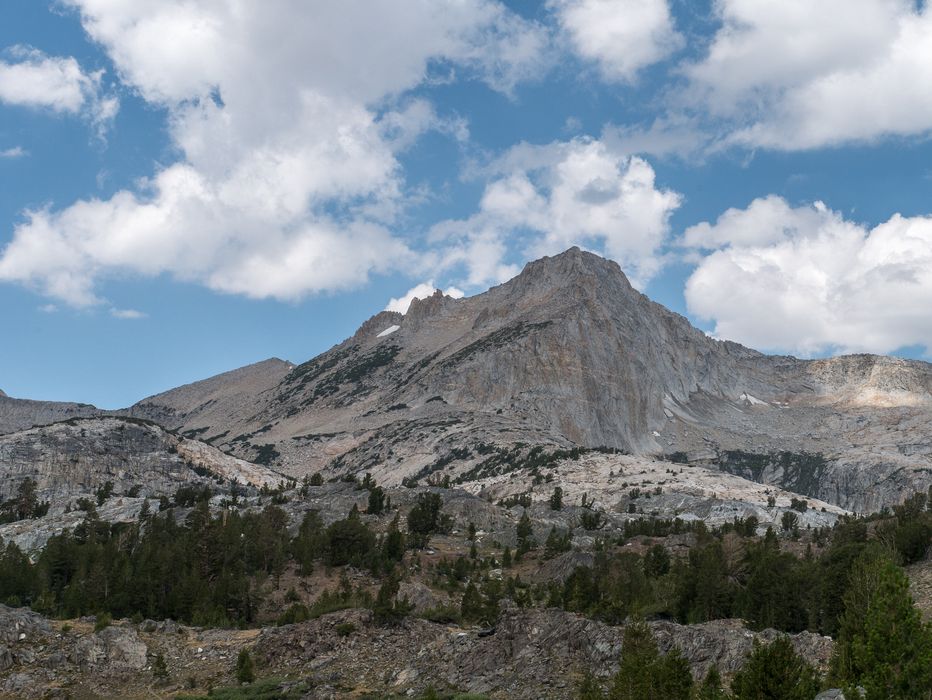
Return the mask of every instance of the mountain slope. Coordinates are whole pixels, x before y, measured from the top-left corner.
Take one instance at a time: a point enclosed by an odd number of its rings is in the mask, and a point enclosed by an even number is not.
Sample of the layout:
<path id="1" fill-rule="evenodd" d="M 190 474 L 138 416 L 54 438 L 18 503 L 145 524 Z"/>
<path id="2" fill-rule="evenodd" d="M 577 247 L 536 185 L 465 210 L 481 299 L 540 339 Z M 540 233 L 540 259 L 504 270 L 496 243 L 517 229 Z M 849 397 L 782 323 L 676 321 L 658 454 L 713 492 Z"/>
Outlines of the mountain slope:
<path id="1" fill-rule="evenodd" d="M 295 366 L 291 363 L 275 358 L 266 360 L 158 394 L 137 403 L 126 412 L 133 416 L 155 421 L 168 428 L 173 429 L 184 426 L 187 436 L 195 436 L 205 432 L 204 426 L 215 423 L 229 424 L 238 420 L 247 420 L 253 415 L 256 402 L 268 391 L 274 389 Z"/>
<path id="2" fill-rule="evenodd" d="M 12 398 L 0 391 L 0 435 L 54 422 L 73 418 L 99 415 L 105 412 L 91 405 L 77 403 L 40 401 Z"/>

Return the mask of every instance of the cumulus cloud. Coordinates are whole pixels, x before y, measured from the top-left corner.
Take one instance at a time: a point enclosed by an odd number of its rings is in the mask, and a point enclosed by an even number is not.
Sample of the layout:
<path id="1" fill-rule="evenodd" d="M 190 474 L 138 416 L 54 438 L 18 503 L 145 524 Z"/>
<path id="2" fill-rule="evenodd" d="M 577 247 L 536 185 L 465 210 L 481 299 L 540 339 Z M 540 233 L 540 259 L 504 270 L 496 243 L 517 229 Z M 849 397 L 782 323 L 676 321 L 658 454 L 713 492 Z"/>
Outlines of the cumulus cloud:
<path id="1" fill-rule="evenodd" d="M 110 198 L 81 200 L 65 208 L 28 211 L 0 258 L 0 279 L 21 282 L 77 307 L 103 302 L 95 291 L 99 278 L 112 274 L 172 275 L 222 292 L 285 299 L 362 284 L 372 272 L 408 267 L 413 256 L 405 241 L 391 232 L 408 196 L 397 155 L 427 130 L 436 129 L 462 140 L 469 132 L 457 115 L 438 115 L 428 102 L 405 95 L 438 70 L 454 70 L 504 91 L 537 74 L 548 39 L 544 29 L 515 15 L 495 0 L 354 1 L 317 5 L 313 13 L 299 0 L 242 3 L 231 0 L 64 0 L 78 10 L 85 30 L 110 56 L 122 81 L 149 103 L 167 111 L 170 137 L 181 156 L 133 189 L 120 191 Z"/>
<path id="2" fill-rule="evenodd" d="M 714 5 L 722 23 L 702 61 L 682 68 L 692 87 L 684 93 L 686 102 L 727 123 L 723 143 L 783 149 L 805 149 L 856 141 L 867 141 L 888 135 L 923 135 L 932 130 L 932 5 L 911 0 L 790 0 L 776 3 L 759 0 L 720 0 Z"/>
<path id="3" fill-rule="evenodd" d="M 632 82 L 640 70 L 666 58 L 683 45 L 682 36 L 676 32 L 666 0 L 554 0 L 551 4 L 561 29 L 578 55 L 597 64 L 603 76 L 610 81 Z"/>
<path id="4" fill-rule="evenodd" d="M 17 146 L 1 150 L 0 151 L 0 159 L 16 159 L 24 157 L 29 154 L 21 147 Z"/>
<path id="5" fill-rule="evenodd" d="M 505 280 L 519 270 L 505 261 L 515 239 L 528 257 L 554 254 L 574 245 L 592 248 L 618 261 L 636 286 L 642 286 L 662 267 L 662 249 L 669 232 L 669 217 L 682 201 L 677 193 L 656 187 L 654 170 L 645 160 L 614 151 L 602 141 L 584 138 L 542 146 L 521 145 L 514 147 L 484 171 L 489 178 L 477 212 L 467 220 L 445 221 L 434 227 L 434 237 L 448 243 L 444 265 L 463 264 L 467 269 L 467 284 L 478 285 Z"/>
<path id="6" fill-rule="evenodd" d="M 400 297 L 391 299 L 385 308 L 386 311 L 394 311 L 402 314 L 406 314 L 411 303 L 415 299 L 424 299 L 433 295 L 438 290 L 434 285 L 433 279 L 427 282 L 421 283 L 410 289 Z M 444 294 L 455 299 L 462 298 L 464 295 L 463 291 L 455 287 L 450 287 L 442 291 Z"/>
<path id="7" fill-rule="evenodd" d="M 7 50 L 13 61 L 0 60 L 0 103 L 31 108 L 45 108 L 57 113 L 84 114 L 103 128 L 113 119 L 117 112 L 119 104 L 116 98 L 102 94 L 101 83 L 103 71 L 85 72 L 74 57 L 52 57 L 30 47 L 15 46 Z"/>
<path id="8" fill-rule="evenodd" d="M 703 257 L 686 283 L 685 296 L 690 313 L 714 323 L 715 335 L 762 349 L 788 351 L 809 355 L 830 351 L 887 353 L 906 346 L 918 345 L 932 351 L 932 318 L 927 311 L 932 305 L 932 217 L 903 217 L 898 214 L 872 228 L 848 220 L 822 203 L 793 207 L 777 196 L 753 201 L 746 209 L 729 209 L 714 223 L 702 223 L 685 231 L 685 244 L 714 251 Z"/>

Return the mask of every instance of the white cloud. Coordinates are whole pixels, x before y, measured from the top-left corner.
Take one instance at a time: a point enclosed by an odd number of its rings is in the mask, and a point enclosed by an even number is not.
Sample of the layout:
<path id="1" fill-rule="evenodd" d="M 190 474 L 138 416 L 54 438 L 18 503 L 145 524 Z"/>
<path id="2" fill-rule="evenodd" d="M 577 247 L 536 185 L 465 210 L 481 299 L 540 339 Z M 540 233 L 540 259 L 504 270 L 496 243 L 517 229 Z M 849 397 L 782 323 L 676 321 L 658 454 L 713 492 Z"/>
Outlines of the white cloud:
<path id="1" fill-rule="evenodd" d="M 555 11 L 558 22 L 573 48 L 583 58 L 596 62 L 605 78 L 612 81 L 632 82 L 640 70 L 666 58 L 683 45 L 683 38 L 676 32 L 666 0 L 554 0 L 551 4 Z"/>
<path id="2" fill-rule="evenodd" d="M 0 159 L 18 159 L 26 156 L 29 154 L 22 147 L 16 146 L 0 151 Z"/>
<path id="3" fill-rule="evenodd" d="M 146 318 L 148 316 L 143 312 L 133 309 L 121 309 L 113 308 L 109 311 L 112 317 L 122 320 L 137 320 Z"/>
<path id="4" fill-rule="evenodd" d="M 548 39 L 544 29 L 519 17 L 494 0 L 351 1 L 337 4 L 317 3 L 312 10 L 297 0 L 244 3 L 231 0 L 65 0 L 79 11 L 86 31 L 109 54 L 122 80 L 150 103 L 167 111 L 170 135 L 181 158 L 158 171 L 137 189 L 120 191 L 108 200 L 82 200 L 60 210 L 29 211 L 0 258 L 0 279 L 21 282 L 75 306 L 101 303 L 95 291 L 97 279 L 112 274 L 170 275 L 228 293 L 285 299 L 362 284 L 372 272 L 408 267 L 413 258 L 404 240 L 390 232 L 408 197 L 397 154 L 430 128 L 464 140 L 468 126 L 455 115 L 438 115 L 430 103 L 404 95 L 438 70 L 453 70 L 507 92 L 520 80 L 536 77 Z"/>
<path id="5" fill-rule="evenodd" d="M 101 89 L 102 70 L 87 74 L 73 57 L 51 57 L 37 50 L 22 46 L 15 46 L 7 50 L 14 60 L 10 62 L 0 60 L 0 103 L 31 108 L 45 108 L 57 113 L 85 114 L 101 128 L 105 128 L 117 113 L 119 104 L 115 97 L 103 95 Z"/>
<path id="6" fill-rule="evenodd" d="M 753 200 L 746 209 L 730 208 L 720 216 L 714 224 L 703 222 L 688 228 L 684 233 L 683 242 L 688 247 L 712 250 L 726 246 L 739 247 L 764 246 L 779 243 L 789 238 L 805 236 L 810 232 L 819 229 L 830 215 L 824 203 L 817 202 L 810 206 L 794 208 L 781 197 L 773 195 Z"/>
<path id="7" fill-rule="evenodd" d="M 485 188 L 478 212 L 466 220 L 444 222 L 434 227 L 434 237 L 448 244 L 444 266 L 463 264 L 467 267 L 466 283 L 473 286 L 503 281 L 517 272 L 517 268 L 504 262 L 514 238 L 520 241 L 528 258 L 557 253 L 573 245 L 592 247 L 619 262 L 636 286 L 643 286 L 662 266 L 661 250 L 669 232 L 669 217 L 682 201 L 677 193 L 655 187 L 655 172 L 645 160 L 614 151 L 602 141 L 580 138 L 543 146 L 521 145 L 513 148 L 483 172 L 492 178 Z"/>
<path id="8" fill-rule="evenodd" d="M 932 350 L 932 253 L 932 217 L 903 217 L 898 214 L 872 229 L 848 220 L 819 203 L 794 208 L 778 197 L 754 200 L 746 210 L 730 209 L 713 224 L 704 223 L 686 230 L 684 241 L 692 245 L 716 250 L 702 259 L 686 283 L 685 296 L 690 313 L 715 323 L 715 335 L 762 349 L 789 351 L 807 355 L 830 351 L 887 353 L 906 346 L 919 345 Z"/>
<path id="9" fill-rule="evenodd" d="M 932 130 L 932 10 L 930 4 L 904 0 L 786 0 L 780 3 L 763 0 L 718 0 L 715 6 L 722 22 L 704 59 L 683 69 L 691 81 L 691 89 L 685 93 L 685 103 L 701 106 L 708 114 L 727 123 L 726 143 L 782 149 L 805 149 L 856 141 L 868 141 L 886 135 L 922 135 Z"/>
<path id="10" fill-rule="evenodd" d="M 398 298 L 392 298 L 384 309 L 387 311 L 394 311 L 402 314 L 406 314 L 411 303 L 415 299 L 424 299 L 433 295 L 437 290 L 432 280 L 419 284 L 408 290 L 405 294 Z M 464 296 L 464 292 L 456 287 L 450 287 L 442 291 L 444 294 L 458 300 Z"/>

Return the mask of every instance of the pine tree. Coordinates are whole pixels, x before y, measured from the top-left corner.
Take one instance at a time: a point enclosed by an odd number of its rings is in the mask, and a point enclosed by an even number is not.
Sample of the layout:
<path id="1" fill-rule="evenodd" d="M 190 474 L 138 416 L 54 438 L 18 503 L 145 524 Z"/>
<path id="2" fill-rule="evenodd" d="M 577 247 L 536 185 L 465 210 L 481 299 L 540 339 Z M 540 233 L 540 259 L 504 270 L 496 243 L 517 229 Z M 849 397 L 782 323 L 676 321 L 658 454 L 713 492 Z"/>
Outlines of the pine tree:
<path id="1" fill-rule="evenodd" d="M 430 493 L 420 493 L 415 504 L 409 513 L 407 519 L 409 535 L 412 546 L 418 549 L 426 548 L 431 534 L 447 530 L 451 520 L 440 512 L 444 503 L 440 494 Z"/>
<path id="2" fill-rule="evenodd" d="M 851 574 L 838 640 L 832 662 L 833 679 L 848 686 L 861 685 L 867 692 L 867 700 L 919 698 L 929 697 L 932 686 L 932 627 L 923 623 L 909 593 L 908 580 L 901 570 L 881 552 L 869 549 L 857 562 Z"/>
<path id="3" fill-rule="evenodd" d="M 689 664 L 678 648 L 674 647 L 664 656 L 660 660 L 656 667 L 657 682 L 658 690 L 657 697 L 661 697 L 667 700 L 690 700 L 692 694 L 693 682 Z"/>
<path id="4" fill-rule="evenodd" d="M 781 527 L 784 532 L 794 531 L 798 526 L 799 518 L 797 514 L 791 511 L 786 511 L 782 514 L 781 521 Z"/>
<path id="5" fill-rule="evenodd" d="M 735 676 L 732 683 L 733 700 L 811 700 L 819 692 L 819 683 L 814 670 L 798 655 L 787 637 L 782 636 L 767 646 L 762 645 L 755 639 L 753 649 L 743 668 Z"/>
<path id="6" fill-rule="evenodd" d="M 643 621 L 630 622 L 625 628 L 622 645 L 622 654 L 618 671 L 614 676 L 608 696 L 609 700 L 653 700 L 658 697 L 667 700 L 690 700 L 693 688 L 693 681 L 688 663 L 679 650 L 674 647 L 665 656 L 660 655 L 655 641 L 647 625 Z"/>
<path id="7" fill-rule="evenodd" d="M 537 546 L 533 536 L 533 530 L 527 510 L 525 509 L 517 525 L 516 532 L 518 545 L 517 552 L 519 556 L 527 552 Z"/>
<path id="8" fill-rule="evenodd" d="M 476 586 L 471 581 L 467 586 L 463 595 L 461 603 L 461 615 L 463 619 L 468 622 L 475 622 L 481 620 L 484 614 L 484 602 L 480 593 Z"/>
<path id="9" fill-rule="evenodd" d="M 593 675 L 588 671 L 584 676 L 579 688 L 579 692 L 578 696 L 579 700 L 604 700 L 605 696 L 601 688 Z"/>
<path id="10" fill-rule="evenodd" d="M 412 608 L 406 597 L 398 600 L 399 583 L 396 577 L 390 573 L 380 587 L 372 607 L 375 620 L 377 624 L 386 625 L 393 625 L 409 614 Z"/>
<path id="11" fill-rule="evenodd" d="M 372 486 L 369 491 L 367 510 L 367 514 L 379 515 L 383 512 L 385 505 L 385 493 L 383 488 L 379 486 Z"/>
<path id="12" fill-rule="evenodd" d="M 549 503 L 551 510 L 558 511 L 562 510 L 563 502 L 563 490 L 560 486 L 554 488 L 554 490 L 549 500 Z"/>
<path id="13" fill-rule="evenodd" d="M 405 538 L 404 534 L 399 530 L 399 514 L 396 513 L 382 542 L 382 550 L 384 557 L 390 561 L 402 561 L 406 547 Z"/>
<path id="14" fill-rule="evenodd" d="M 656 544 L 649 549 L 644 558 L 644 569 L 648 576 L 654 578 L 665 575 L 669 571 L 671 559 L 669 554 L 666 549 L 662 544 Z"/>
<path id="15" fill-rule="evenodd" d="M 648 627 L 644 622 L 638 621 L 629 624 L 625 627 L 622 644 L 622 653 L 618 671 L 614 677 L 609 694 L 609 700 L 648 700 L 659 697 L 655 669 L 659 656 L 656 644 Z"/>
<path id="16" fill-rule="evenodd" d="M 559 553 L 569 551 L 572 547 L 570 535 L 567 531 L 561 534 L 553 525 L 545 543 L 545 557 L 550 558 Z"/>
<path id="17" fill-rule="evenodd" d="M 727 695 L 723 689 L 721 676 L 716 665 L 712 665 L 709 669 L 705 677 L 697 690 L 696 700 L 727 700 Z"/>
<path id="18" fill-rule="evenodd" d="M 308 576 L 313 572 L 314 560 L 322 555 L 327 546 L 327 540 L 324 532 L 323 523 L 317 511 L 312 510 L 306 513 L 300 527 L 297 535 L 291 543 L 291 554 L 299 567 L 299 571 L 302 576 Z"/>
<path id="19" fill-rule="evenodd" d="M 153 675 L 157 682 L 162 683 L 168 682 L 169 674 L 163 653 L 158 653 L 153 664 L 152 669 Z"/>
<path id="20" fill-rule="evenodd" d="M 239 683 L 252 683 L 255 679 L 254 665 L 250 654 L 248 650 L 244 649 L 238 655 L 236 667 L 236 678 Z"/>

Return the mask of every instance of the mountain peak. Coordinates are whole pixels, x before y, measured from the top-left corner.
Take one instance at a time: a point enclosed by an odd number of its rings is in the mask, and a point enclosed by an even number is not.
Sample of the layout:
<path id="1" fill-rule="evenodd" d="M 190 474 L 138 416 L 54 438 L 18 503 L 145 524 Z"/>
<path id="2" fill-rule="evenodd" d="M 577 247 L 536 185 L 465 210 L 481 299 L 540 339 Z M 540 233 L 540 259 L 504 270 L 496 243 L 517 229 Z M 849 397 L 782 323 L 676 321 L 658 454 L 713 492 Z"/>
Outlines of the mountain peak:
<path id="1" fill-rule="evenodd" d="M 614 279 L 625 288 L 631 289 L 630 283 L 617 262 L 574 246 L 554 256 L 545 256 L 526 264 L 518 278 L 537 280 L 550 285 L 559 285 L 561 281 L 567 281 L 593 277 L 603 280 Z"/>
<path id="2" fill-rule="evenodd" d="M 413 298 L 405 316 L 409 324 L 416 324 L 427 318 L 433 317 L 450 306 L 455 304 L 456 300 L 451 297 L 444 294 L 440 289 L 436 289 L 432 295 L 424 298 Z"/>
<path id="3" fill-rule="evenodd" d="M 404 315 L 396 311 L 383 310 L 374 315 L 362 323 L 352 338 L 357 340 L 362 338 L 371 339 L 376 337 L 388 329 L 398 325 L 404 320 Z"/>

